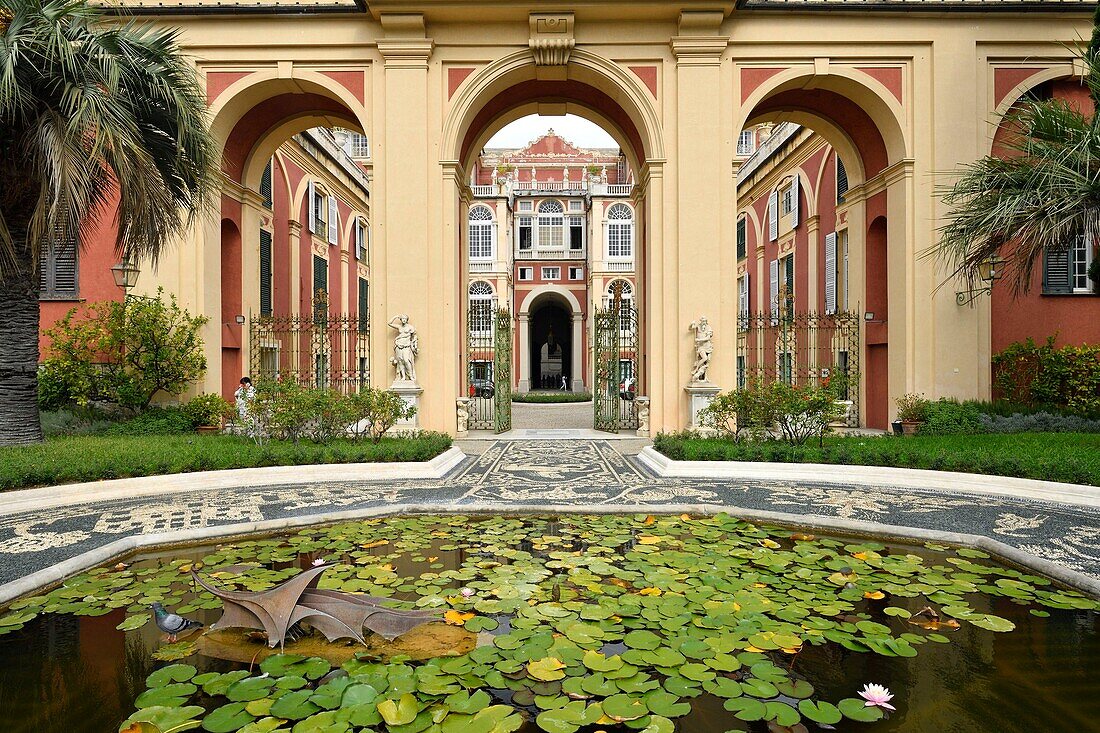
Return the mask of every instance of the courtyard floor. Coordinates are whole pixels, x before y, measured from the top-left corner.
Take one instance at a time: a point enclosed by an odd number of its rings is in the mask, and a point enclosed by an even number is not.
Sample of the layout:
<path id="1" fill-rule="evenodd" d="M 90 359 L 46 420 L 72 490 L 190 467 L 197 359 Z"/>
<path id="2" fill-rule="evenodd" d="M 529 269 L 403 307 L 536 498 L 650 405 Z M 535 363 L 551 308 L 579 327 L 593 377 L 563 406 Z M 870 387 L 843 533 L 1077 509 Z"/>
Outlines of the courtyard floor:
<path id="1" fill-rule="evenodd" d="M 47 508 L 29 509 L 15 491 L 0 497 L 0 602 L 122 553 L 154 544 L 190 541 L 389 513 L 422 511 L 519 512 L 608 511 L 643 512 L 710 512 L 724 510 L 752 520 L 790 522 L 827 531 L 866 532 L 919 539 L 989 538 L 1020 553 L 1084 575 L 1085 579 L 1100 580 L 1100 518 L 1094 507 L 1030 499 L 874 485 L 859 477 L 860 467 L 850 467 L 850 482 L 832 476 L 820 481 L 749 480 L 725 478 L 658 478 L 634 456 L 643 442 L 598 440 L 540 441 L 505 440 L 461 443 L 469 457 L 442 479 L 370 479 L 366 468 L 362 480 L 309 481 L 310 467 L 299 467 L 300 481 L 275 485 L 223 486 L 195 474 L 193 490 L 126 498 L 77 499 Z"/>

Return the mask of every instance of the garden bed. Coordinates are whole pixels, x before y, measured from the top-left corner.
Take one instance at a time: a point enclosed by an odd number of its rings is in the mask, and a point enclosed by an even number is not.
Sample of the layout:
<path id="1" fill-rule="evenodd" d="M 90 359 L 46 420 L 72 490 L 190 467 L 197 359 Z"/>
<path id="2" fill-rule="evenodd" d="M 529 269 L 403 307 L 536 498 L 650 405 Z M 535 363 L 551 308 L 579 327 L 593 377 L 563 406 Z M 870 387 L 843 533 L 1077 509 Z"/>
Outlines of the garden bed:
<path id="1" fill-rule="evenodd" d="M 412 437 L 384 437 L 379 442 L 340 440 L 325 444 L 273 440 L 262 446 L 242 436 L 185 434 L 165 435 L 85 435 L 52 437 L 38 445 L 0 448 L 0 491 L 77 482 L 215 470 L 294 465 L 429 461 L 451 447 L 451 437 L 438 433 L 422 433 Z"/>
<path id="2" fill-rule="evenodd" d="M 1019 433 L 1001 434 L 896 437 L 826 437 L 820 447 L 815 439 L 801 447 L 778 441 L 735 442 L 719 438 L 706 438 L 682 434 L 656 436 L 653 447 L 670 459 L 690 461 L 740 461 L 881 466 L 964 472 L 1066 482 L 1100 486 L 1100 435 L 1087 433 Z"/>

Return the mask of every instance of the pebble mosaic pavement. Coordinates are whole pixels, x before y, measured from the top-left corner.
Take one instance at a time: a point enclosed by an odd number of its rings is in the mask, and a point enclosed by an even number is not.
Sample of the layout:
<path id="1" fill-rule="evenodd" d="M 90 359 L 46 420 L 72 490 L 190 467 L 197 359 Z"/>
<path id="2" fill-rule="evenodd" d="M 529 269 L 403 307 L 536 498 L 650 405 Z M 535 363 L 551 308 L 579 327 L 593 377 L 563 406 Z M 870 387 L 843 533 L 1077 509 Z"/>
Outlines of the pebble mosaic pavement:
<path id="1" fill-rule="evenodd" d="M 914 490 L 887 486 L 871 488 L 856 484 L 657 478 L 609 440 L 495 441 L 440 480 L 315 482 L 210 490 L 79 504 L 0 516 L 0 585 L 132 534 L 145 534 L 345 512 L 377 510 L 388 505 L 415 505 L 449 511 L 504 505 L 522 511 L 548 505 L 628 510 L 631 505 L 722 506 L 851 520 L 985 536 L 1070 569 L 1100 578 L 1100 515 L 1090 508 L 1031 500 Z"/>

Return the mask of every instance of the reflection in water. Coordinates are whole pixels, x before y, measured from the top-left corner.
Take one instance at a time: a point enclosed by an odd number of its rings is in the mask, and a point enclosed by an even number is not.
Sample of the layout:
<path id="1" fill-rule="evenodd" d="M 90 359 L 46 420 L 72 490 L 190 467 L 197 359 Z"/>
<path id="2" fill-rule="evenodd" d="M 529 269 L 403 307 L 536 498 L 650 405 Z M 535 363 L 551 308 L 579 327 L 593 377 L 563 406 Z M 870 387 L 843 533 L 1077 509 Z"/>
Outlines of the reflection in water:
<path id="1" fill-rule="evenodd" d="M 793 672 L 811 682 L 822 699 L 833 700 L 851 696 L 867 682 L 889 686 L 899 712 L 875 724 L 840 723 L 837 730 L 873 733 L 1039 733 L 1100 731 L 1100 689 L 1096 660 L 1100 658 L 1100 613 L 1051 609 L 1049 618 L 1032 617 L 1027 607 L 1007 599 L 976 594 L 966 597 L 976 612 L 989 612 L 1013 621 L 1017 628 L 1012 633 L 991 633 L 966 624 L 958 631 L 947 631 L 951 644 L 925 643 L 915 658 L 888 658 L 877 654 L 852 652 L 839 645 L 807 646 L 793 661 Z M 127 634 L 114 629 L 126 616 L 123 608 L 101 616 L 42 615 L 17 632 L 0 636 L 0 711 L 3 715 L 2 733 L 113 733 L 133 709 L 134 700 L 144 687 L 146 677 L 158 664 L 150 655 L 165 640 L 152 624 Z M 767 732 L 766 724 L 739 722 L 715 697 L 706 694 L 692 701 L 692 714 L 676 721 L 679 733 L 722 733 L 726 731 Z M 456 548 L 442 536 L 430 549 L 433 572 L 460 568 L 467 559 L 485 558 L 486 553 Z M 153 567 L 170 558 L 204 556 L 211 547 L 151 554 L 133 567 Z M 245 669 L 245 665 L 195 656 L 184 661 L 205 670 Z M 416 576 L 426 570 L 407 553 L 391 561 L 399 575 Z M 864 609 L 877 621 L 899 628 L 901 621 L 883 615 L 884 602 L 869 602 Z M 896 545 L 888 551 L 918 554 L 936 563 L 942 556 L 924 549 Z M 924 599 L 891 598 L 889 604 L 919 610 Z M 216 610 L 188 614 L 210 625 L 221 613 Z M 486 521 L 483 542 L 490 547 L 495 540 L 492 523 Z M 552 549 L 586 552 L 586 547 L 569 541 Z M 309 567 L 317 552 L 294 558 L 292 564 Z M 539 531 L 555 536 L 558 523 L 543 523 Z M 338 560 L 347 547 L 323 554 L 330 562 Z M 528 543 L 523 549 L 545 557 L 547 552 Z M 394 547 L 379 547 L 370 554 L 393 553 Z M 501 634 L 508 631 L 507 617 L 499 617 Z M 529 723 L 522 733 L 537 733 L 536 725 Z M 500 698 L 507 702 L 511 692 L 501 690 Z"/>

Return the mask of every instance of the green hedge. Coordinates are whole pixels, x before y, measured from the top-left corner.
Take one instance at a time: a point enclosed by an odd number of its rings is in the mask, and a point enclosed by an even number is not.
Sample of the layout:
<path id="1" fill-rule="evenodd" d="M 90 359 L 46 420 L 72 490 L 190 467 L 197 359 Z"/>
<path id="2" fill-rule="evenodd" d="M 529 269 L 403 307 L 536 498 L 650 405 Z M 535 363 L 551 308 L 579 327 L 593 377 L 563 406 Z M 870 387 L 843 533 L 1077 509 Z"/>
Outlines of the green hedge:
<path id="1" fill-rule="evenodd" d="M 732 443 L 728 440 L 693 437 L 685 434 L 657 435 L 653 447 L 668 457 L 677 460 L 712 461 L 746 461 L 887 466 L 963 472 L 1049 480 L 1100 486 L 1100 435 L 1077 433 L 1019 433 L 1015 434 L 999 434 L 896 437 L 828 437 L 821 448 L 815 443 L 797 447 L 778 441 Z"/>
<path id="2" fill-rule="evenodd" d="M 562 392 L 542 392 L 514 393 L 511 400 L 515 403 L 555 404 L 562 403 L 574 403 L 587 402 L 592 400 L 592 395 L 589 393 Z"/>
<path id="3" fill-rule="evenodd" d="M 0 448 L 0 490 L 108 479 L 266 466 L 351 463 L 427 461 L 451 447 L 451 437 L 437 433 L 422 433 L 414 437 L 387 437 L 376 443 L 339 440 L 326 445 L 273 441 L 261 447 L 249 438 L 229 435 L 201 435 L 193 434 L 144 436 L 86 435 L 53 437 L 38 445 Z"/>

